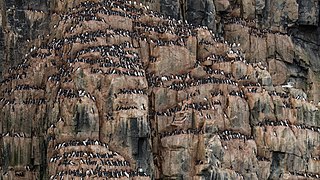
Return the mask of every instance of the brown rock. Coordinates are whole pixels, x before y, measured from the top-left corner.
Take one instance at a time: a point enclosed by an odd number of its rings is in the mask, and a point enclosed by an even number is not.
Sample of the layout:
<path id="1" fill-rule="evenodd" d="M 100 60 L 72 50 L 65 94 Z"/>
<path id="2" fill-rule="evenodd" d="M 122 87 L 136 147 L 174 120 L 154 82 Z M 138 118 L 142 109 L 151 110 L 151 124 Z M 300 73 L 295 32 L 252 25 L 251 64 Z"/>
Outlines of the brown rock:
<path id="1" fill-rule="evenodd" d="M 265 119 L 274 119 L 274 114 L 273 112 L 274 106 L 273 102 L 271 98 L 266 91 L 261 93 L 255 93 L 247 94 L 248 100 L 248 104 L 251 111 L 250 118 L 251 124 L 257 124 L 257 123 L 262 121 Z"/>
<path id="2" fill-rule="evenodd" d="M 249 108 L 247 102 L 243 99 L 237 96 L 229 96 L 228 99 L 228 106 L 226 112 L 227 115 L 230 122 L 230 127 L 233 131 L 242 133 L 243 134 L 250 135 L 249 114 Z"/>
<path id="3" fill-rule="evenodd" d="M 212 45 L 208 45 L 204 44 L 198 45 L 198 49 L 197 53 L 198 53 L 197 57 L 200 59 L 204 59 L 213 54 L 218 55 L 220 55 L 225 56 L 228 49 L 229 49 L 227 44 L 221 43 L 216 43 Z"/>
<path id="4" fill-rule="evenodd" d="M 207 76 L 206 70 L 205 72 L 202 67 L 198 67 L 194 69 L 190 72 L 191 73 L 189 74 L 195 78 L 203 78 Z"/>
<path id="5" fill-rule="evenodd" d="M 141 60 L 145 68 L 146 66 L 147 68 L 147 66 L 149 63 L 149 56 L 150 58 L 149 52 L 149 48 L 150 48 L 148 43 L 146 42 L 148 41 L 139 41 L 139 48 L 140 46 L 139 50 L 140 49 L 139 53 L 141 57 Z"/>
<path id="6" fill-rule="evenodd" d="M 298 20 L 298 5 L 296 1 L 295 0 L 291 0 L 287 1 L 279 0 L 281 1 L 273 2 L 271 4 L 271 12 L 273 12 L 269 14 L 270 18 L 272 19 L 270 23 L 274 26 L 280 26 L 281 24 L 281 19 L 283 18 L 287 18 L 288 23 L 292 23 Z M 282 6 L 279 5 L 282 4 Z"/>
<path id="7" fill-rule="evenodd" d="M 272 81 L 271 76 L 267 70 L 263 69 L 262 70 L 259 66 L 256 71 L 258 82 L 261 82 L 259 83 L 263 86 L 272 86 Z"/>
<path id="8" fill-rule="evenodd" d="M 197 38 L 194 36 L 189 36 L 188 38 L 187 36 L 187 41 L 186 46 L 189 52 L 192 57 L 197 57 L 198 59 L 197 54 Z"/>
<path id="9" fill-rule="evenodd" d="M 274 85 L 280 85 L 285 83 L 287 79 L 288 75 L 288 71 L 286 66 L 283 62 L 273 59 L 271 60 L 269 60 L 269 71 L 272 78 L 272 81 Z"/>
<path id="10" fill-rule="evenodd" d="M 124 29 L 130 31 L 132 31 L 133 26 L 132 25 L 132 19 L 128 18 L 129 17 L 113 16 L 114 15 L 106 16 L 108 15 L 98 13 L 97 16 L 103 18 L 105 23 L 106 23 L 108 27 L 110 27 L 114 29 Z"/>
<path id="11" fill-rule="evenodd" d="M 162 165 L 162 172 L 163 170 L 165 176 L 186 176 L 188 172 L 192 167 L 193 161 L 192 163 L 192 158 L 194 155 L 198 141 L 198 140 L 197 136 L 189 135 L 178 135 L 179 138 L 174 138 L 174 136 L 172 136 L 166 137 L 161 139 L 161 143 L 164 148 L 164 151 L 162 152 L 162 156 L 165 157 L 163 162 Z M 186 167 L 185 163 L 188 162 Z"/>
<path id="12" fill-rule="evenodd" d="M 176 41 L 178 38 L 178 36 L 170 33 L 163 33 L 158 36 L 158 37 L 163 40 L 168 41 Z"/>
<path id="13" fill-rule="evenodd" d="M 147 2 L 152 8 L 170 13 L 187 20 L 194 25 L 211 25 L 217 34 L 226 33 L 222 39 L 214 37 L 211 31 L 204 28 L 189 28 L 181 23 L 151 12 L 137 4 L 127 4 L 126 9 L 119 7 L 99 7 L 121 12 L 110 15 L 97 13 L 103 21 L 76 19 L 72 16 L 65 21 L 59 22 L 61 13 L 66 12 L 76 15 L 84 7 L 71 9 L 85 0 L 52 2 L 49 12 L 58 12 L 51 18 L 45 16 L 50 14 L 43 3 L 38 4 L 45 12 L 33 11 L 35 0 L 30 0 L 27 11 L 18 3 L 0 2 L 0 47 L 0 56 L 2 77 L 0 87 L 0 154 L 1 158 L 0 179 L 47 179 L 61 171 L 84 169 L 87 175 L 85 179 L 96 178 L 89 175 L 87 169 L 93 167 L 79 161 L 91 159 L 97 162 L 98 166 L 107 171 L 133 171 L 141 167 L 149 176 L 129 177 L 133 179 L 252 179 L 303 179 L 305 176 L 294 176 L 287 173 L 302 172 L 317 174 L 319 170 L 318 156 L 320 149 L 318 128 L 320 113 L 315 105 L 297 97 L 308 98 L 304 92 L 295 88 L 302 88 L 312 95 L 312 99 L 318 99 L 319 81 L 317 72 L 317 55 L 312 52 L 316 43 L 316 28 L 309 28 L 306 34 L 300 34 L 302 27 L 294 23 L 298 20 L 307 25 L 316 26 L 319 16 L 307 17 L 317 14 L 317 2 L 299 2 L 299 12 L 304 12 L 297 18 L 298 6 L 295 0 L 283 1 L 244 0 L 230 4 L 230 0 L 205 0 L 197 1 Z M 66 59 L 74 59 L 79 50 L 97 46 L 113 47 L 107 52 L 87 52 L 77 57 L 102 61 L 97 63 L 81 62 L 68 63 Z M 82 38 L 85 32 L 99 31 L 106 32 L 106 37 L 100 34 L 91 42 L 83 43 L 77 38 L 67 43 L 63 38 L 78 35 Z M 239 51 L 245 55 L 246 61 L 261 62 L 253 64 L 237 61 L 237 55 L 228 53 L 233 43 L 240 44 Z M 183 37 L 185 44 L 159 46 L 157 40 L 176 40 Z M 109 148 L 98 145 L 78 145 L 73 141 L 86 142 L 87 138 L 108 144 Z M 296 28 L 293 35 L 301 40 L 298 47 L 285 33 L 293 24 Z M 221 55 L 232 61 L 218 62 L 205 59 L 212 54 Z M 77 151 L 88 152 L 82 157 L 61 157 L 64 153 Z M 14 65 L 23 55 L 29 67 L 16 66 L 7 70 L 8 65 Z M 117 162 L 129 161 L 130 165 L 112 166 L 105 165 L 102 160 Z M 203 70 L 205 66 L 221 71 L 225 74 L 208 74 Z M 157 32 L 163 28 L 175 32 L 192 33 L 181 37 L 177 34 Z M 244 98 L 228 95 L 232 91 L 241 90 L 247 94 Z M 130 42 L 132 47 L 121 48 L 120 52 L 112 53 L 122 42 Z M 288 77 L 296 83 L 294 88 L 282 88 Z M 113 158 L 88 158 L 97 153 L 108 153 Z M 270 91 L 289 92 L 290 99 L 275 95 Z M 154 84 L 153 79 L 160 79 L 165 75 L 170 75 L 172 79 Z M 41 44 L 41 48 L 25 56 L 25 50 Z M 134 58 L 133 52 L 138 53 L 138 63 L 133 59 L 124 59 L 121 55 Z M 222 133 L 242 133 L 238 136 L 222 137 Z M 72 140 L 68 147 L 57 148 L 58 143 L 67 143 Z M 181 83 L 181 90 L 172 88 L 172 83 Z M 19 85 L 30 85 L 41 88 L 25 88 L 19 89 Z M 33 100 L 45 98 L 45 103 L 39 104 Z M 53 43 L 56 47 L 48 49 L 46 45 L 52 46 L 51 41 L 62 40 Z M 47 32 L 45 38 L 31 39 Z M 121 29 L 128 30 L 130 35 L 119 33 Z M 196 60 L 207 60 L 199 64 L 195 67 Z M 261 27 L 271 31 L 259 33 Z M 29 43 L 17 44 L 27 39 L 31 38 Z M 60 165 L 70 161 L 77 165 Z M 233 21 L 225 24 L 227 15 Z M 257 88 L 257 92 L 250 92 L 248 88 Z M 248 80 L 238 80 L 247 74 Z M 57 156 L 62 158 L 52 162 L 52 158 Z M 127 14 L 138 15 L 136 20 Z M 236 19 L 232 17 L 243 17 L 246 21 Z M 230 84 L 230 79 L 241 85 Z M 85 90 L 85 95 L 79 95 L 80 90 Z M 158 115 L 159 111 L 169 113 L 164 115 Z M 227 78 L 226 73 L 231 73 L 233 77 Z M 154 57 L 156 62 L 150 62 L 150 57 Z M 288 126 L 283 124 L 284 119 L 289 122 Z M 280 124 L 270 126 L 270 121 Z M 16 12 L 25 12 L 25 17 Z M 37 27 L 44 27 L 52 30 L 44 30 Z M 268 64 L 270 73 L 264 68 Z M 244 139 L 240 136 L 247 135 L 248 139 Z M 280 35 L 272 31 L 282 31 Z M 13 13 L 14 21 L 9 18 Z M 137 76 L 137 71 L 144 73 Z M 50 53 L 48 56 L 39 53 Z M 215 10 L 223 13 L 215 14 Z M 18 24 L 23 24 L 23 30 Z M 48 167 L 45 172 L 42 167 Z"/>
<path id="14" fill-rule="evenodd" d="M 257 173 L 258 179 L 264 179 L 265 177 L 269 177 L 270 173 L 270 170 L 271 162 L 267 161 L 258 161 L 258 168 Z"/>
<path id="15" fill-rule="evenodd" d="M 266 64 L 267 52 L 267 48 L 266 39 L 264 38 L 258 37 L 255 35 L 251 35 L 250 38 L 250 49 L 248 53 L 247 58 L 250 59 L 251 62 L 262 62 L 265 66 Z M 256 50 L 259 49 L 259 51 Z"/>
<path id="16" fill-rule="evenodd" d="M 275 57 L 276 47 L 276 35 L 272 33 L 267 33 L 266 37 L 267 45 L 267 56 L 270 57 Z"/>
<path id="17" fill-rule="evenodd" d="M 251 140 L 245 142 L 247 143 L 245 143 L 241 140 L 236 139 L 224 142 L 223 141 L 224 146 L 224 150 L 223 163 L 225 168 L 231 169 L 231 168 L 241 172 L 245 174 L 249 172 L 245 172 L 245 169 L 250 169 L 254 171 L 254 170 L 253 166 L 257 166 L 257 160 L 255 154 L 257 150 L 256 143 Z M 257 179 L 256 177 L 252 177 L 252 179 Z M 239 156 L 239 154 L 243 154 L 243 156 Z"/>
<path id="18" fill-rule="evenodd" d="M 224 73 L 231 73 L 232 69 L 232 62 L 224 62 L 220 63 L 214 63 L 211 67 L 214 69 L 219 69 L 224 71 Z"/>
<path id="19" fill-rule="evenodd" d="M 238 56 L 238 55 L 234 53 L 233 54 L 229 54 L 228 52 L 227 57 L 228 59 L 233 60 L 237 58 Z"/>
<path id="20" fill-rule="evenodd" d="M 197 34 L 196 37 L 199 43 L 200 42 L 205 41 L 209 42 L 214 43 L 214 40 L 211 33 L 209 32 L 211 31 L 201 28 L 197 28 L 196 30 Z"/>
<path id="21" fill-rule="evenodd" d="M 170 108 L 175 106 L 176 105 L 176 101 L 177 93 L 178 92 L 164 88 L 155 88 L 153 92 L 154 96 L 154 100 L 156 105 L 155 107 L 155 111 L 163 111 Z"/>
<path id="22" fill-rule="evenodd" d="M 255 15 L 255 1 L 253 0 L 242 0 L 241 2 L 243 14 L 243 18 L 248 19 L 254 19 Z"/>
<path id="23" fill-rule="evenodd" d="M 149 66 L 150 71 L 156 74 L 157 75 L 165 75 L 176 74 L 176 72 L 178 72 L 182 74 L 186 72 L 192 68 L 194 66 L 196 58 L 184 47 L 176 46 L 158 46 L 160 47 L 155 47 L 152 51 L 152 56 L 157 57 L 157 61 Z"/>
<path id="24" fill-rule="evenodd" d="M 229 8 L 230 4 L 229 0 L 216 0 L 218 1 L 214 1 L 215 5 L 217 11 L 225 11 Z"/>
<path id="25" fill-rule="evenodd" d="M 309 99 L 314 101 L 315 102 L 319 102 L 320 98 L 320 92 L 318 90 L 320 87 L 320 80 L 319 76 L 320 77 L 318 73 L 315 73 L 309 70 L 308 73 L 308 82 L 309 88 L 310 88 L 308 93 Z"/>
<path id="26" fill-rule="evenodd" d="M 275 40 L 276 46 L 276 53 L 280 56 L 281 60 L 285 61 L 289 63 L 293 63 L 294 53 L 294 45 L 290 37 L 286 35 L 278 35 Z"/>
<path id="27" fill-rule="evenodd" d="M 244 63 L 240 61 L 235 61 L 237 62 L 232 63 L 232 69 L 231 71 L 233 75 L 236 79 L 239 79 L 244 76 L 247 75 L 247 65 Z"/>
<path id="28" fill-rule="evenodd" d="M 206 61 L 202 62 L 202 65 L 205 66 L 210 66 L 214 63 L 210 60 L 204 60 Z"/>
<path id="29" fill-rule="evenodd" d="M 225 24 L 226 38 L 229 42 L 234 42 L 238 44 L 239 42 L 241 48 L 243 52 L 247 52 L 250 48 L 250 43 L 249 38 L 250 40 L 249 28 L 246 26 L 245 26 L 238 24 L 227 24 L 226 26 Z"/>

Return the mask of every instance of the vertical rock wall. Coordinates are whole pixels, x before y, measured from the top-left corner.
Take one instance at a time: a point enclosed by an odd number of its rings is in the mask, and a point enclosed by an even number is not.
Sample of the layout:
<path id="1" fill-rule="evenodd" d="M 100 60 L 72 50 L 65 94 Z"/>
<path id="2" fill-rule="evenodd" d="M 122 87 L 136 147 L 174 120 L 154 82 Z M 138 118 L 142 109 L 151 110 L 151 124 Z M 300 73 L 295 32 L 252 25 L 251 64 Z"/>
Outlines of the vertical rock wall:
<path id="1" fill-rule="evenodd" d="M 319 1 L 304 1 L 300 0 L 282 1 L 275 1 L 269 0 L 265 1 L 245 0 L 238 1 L 224 0 L 202 1 L 170 1 L 160 2 L 161 10 L 164 14 L 171 15 L 174 17 L 180 17 L 192 24 L 196 25 L 207 26 L 211 29 L 215 30 L 217 34 L 223 34 L 224 38 L 231 42 L 240 43 L 242 49 L 246 54 L 246 58 L 251 62 L 263 62 L 273 73 L 271 75 L 275 78 L 279 76 L 283 71 L 288 72 L 284 81 L 295 81 L 298 87 L 304 89 L 313 100 L 319 102 L 319 93 L 315 91 L 319 86 L 319 82 L 317 77 L 319 77 L 319 37 Z M 273 68 L 272 64 L 274 59 L 285 63 L 286 67 L 279 70 Z M 144 2 L 152 4 L 159 2 Z"/>
<path id="2" fill-rule="evenodd" d="M 188 22 L 194 25 L 208 26 L 211 29 L 216 30 L 216 34 L 223 34 L 226 39 L 232 42 L 240 42 L 242 46 L 243 51 L 247 53 L 247 59 L 252 62 L 259 61 L 264 62 L 274 73 L 271 75 L 277 77 L 282 71 L 272 69 L 271 64 L 273 59 L 279 60 L 285 62 L 287 67 L 282 70 L 289 72 L 286 80 L 295 81 L 299 88 L 303 88 L 314 101 L 319 101 L 319 94 L 316 90 L 320 85 L 318 80 L 320 64 L 318 60 L 319 56 L 319 1 L 302 1 L 298 0 L 286 1 L 252 1 L 248 0 L 238 1 L 221 0 L 209 1 L 166 0 L 160 1 L 141 0 L 136 2 L 141 2 L 147 5 L 152 9 L 156 11 L 160 11 L 177 19 L 188 20 Z M 41 36 L 48 33 L 48 26 L 51 20 L 48 17 L 58 12 L 62 12 L 73 6 L 74 2 L 47 1 L 42 1 L 14 2 L 2 0 L 1 27 L 0 41 L 7 48 L 1 48 L 2 67 L 6 68 L 19 62 L 23 56 L 31 47 L 30 43 L 26 44 L 26 40 L 36 40 L 33 44 L 37 44 L 36 37 Z M 226 24 L 232 25 L 238 25 L 242 21 L 246 23 L 241 23 L 248 27 L 248 32 L 244 31 L 236 26 L 230 29 Z M 285 46 L 290 56 L 284 57 L 281 52 L 283 48 L 281 44 Z M 263 53 L 257 56 L 251 52 L 258 48 Z M 254 38 L 261 33 L 265 37 Z M 271 47 L 277 48 L 275 52 Z M 289 35 L 283 37 L 280 34 Z M 237 28 L 235 33 L 233 28 Z"/>
<path id="3" fill-rule="evenodd" d="M 226 0 L 206 1 L 152 1 L 143 3 L 174 17 L 188 20 L 189 24 L 165 16 L 137 3 L 110 1 L 101 2 L 69 1 L 12 2 L 2 0 L 1 5 L 1 25 L 3 34 L 0 39 L 5 48 L 0 49 L 4 59 L 1 86 L 0 84 L 1 179 L 48 179 L 75 178 L 164 179 L 305 179 L 319 178 L 320 164 L 319 138 L 320 132 L 318 103 L 318 40 L 310 37 L 317 37 L 318 4 L 292 1 L 230 1 Z M 310 20 L 308 13 L 314 14 Z"/>

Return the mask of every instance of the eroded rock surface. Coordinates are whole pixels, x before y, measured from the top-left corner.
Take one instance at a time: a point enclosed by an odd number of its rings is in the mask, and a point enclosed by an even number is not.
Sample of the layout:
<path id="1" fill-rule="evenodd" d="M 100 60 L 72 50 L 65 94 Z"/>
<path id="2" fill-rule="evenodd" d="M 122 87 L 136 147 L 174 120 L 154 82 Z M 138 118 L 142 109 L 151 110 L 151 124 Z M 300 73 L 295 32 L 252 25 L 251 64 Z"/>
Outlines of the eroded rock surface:
<path id="1" fill-rule="evenodd" d="M 5 69 L 0 87 L 1 179 L 57 179 L 68 178 L 103 179 L 107 178 L 130 179 L 289 179 L 320 178 L 320 112 L 314 102 L 309 101 L 306 93 L 298 88 L 304 84 L 289 78 L 293 73 L 296 78 L 310 63 L 306 62 L 300 67 L 293 66 L 297 56 L 304 57 L 304 52 L 297 53 L 297 47 L 288 35 L 279 28 L 277 33 L 260 31 L 245 20 L 229 20 L 225 26 L 226 38 L 221 37 L 205 27 L 199 27 L 166 17 L 138 4 L 119 1 L 63 2 L 59 1 L 52 4 L 63 14 L 59 17 L 53 14 L 50 21 L 54 30 L 47 36 L 34 40 L 34 47 L 25 55 L 22 63 Z M 305 21 L 297 16 L 298 10 L 296 1 L 285 1 L 279 14 L 272 14 L 272 26 L 281 26 L 280 20 L 287 19 L 291 22 Z M 193 8 L 215 8 L 221 14 L 235 7 L 232 1 L 203 1 L 199 4 L 192 5 Z M 242 11 L 245 18 L 250 19 L 257 13 L 270 6 L 259 1 L 243 1 Z M 208 25 L 211 30 L 209 19 L 214 15 L 191 10 L 202 18 L 198 25 Z M 306 72 L 311 80 L 318 76 L 313 72 Z M 62 13 L 64 7 L 74 7 Z M 259 6 L 253 12 L 252 6 Z M 164 4 L 173 3 L 166 0 Z M 231 39 L 237 35 L 239 39 Z"/>

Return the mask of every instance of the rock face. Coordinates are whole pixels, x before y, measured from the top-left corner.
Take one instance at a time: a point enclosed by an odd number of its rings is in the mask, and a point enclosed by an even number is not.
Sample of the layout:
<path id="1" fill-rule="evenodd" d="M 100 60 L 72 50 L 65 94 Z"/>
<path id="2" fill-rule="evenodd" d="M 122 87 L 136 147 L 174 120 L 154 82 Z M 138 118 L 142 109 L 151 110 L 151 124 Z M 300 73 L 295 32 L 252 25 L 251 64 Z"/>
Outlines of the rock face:
<path id="1" fill-rule="evenodd" d="M 83 1 L 15 2 L 1 0 L 0 5 L 1 14 L 0 51 L 2 77 L 0 88 L 0 131 L 1 135 L 0 154 L 0 179 L 81 179 L 104 179 L 108 178 L 127 179 L 305 179 L 320 178 L 320 113 L 317 105 L 319 84 L 317 40 L 312 40 L 311 35 L 317 36 L 319 2 L 287 1 L 230 1 L 226 0 L 206 1 L 168 1 L 142 2 L 154 9 L 176 18 L 187 19 L 190 24 L 164 16 L 138 3 L 119 1 Z M 312 27 L 309 35 L 302 33 L 305 26 Z"/>

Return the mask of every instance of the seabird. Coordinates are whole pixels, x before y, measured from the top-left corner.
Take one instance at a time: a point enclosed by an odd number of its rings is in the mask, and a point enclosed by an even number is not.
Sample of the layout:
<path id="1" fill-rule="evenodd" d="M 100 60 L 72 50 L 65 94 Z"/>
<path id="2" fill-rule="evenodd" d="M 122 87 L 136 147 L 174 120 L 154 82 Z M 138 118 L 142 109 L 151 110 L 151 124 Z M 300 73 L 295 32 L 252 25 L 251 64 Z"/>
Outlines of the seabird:
<path id="1" fill-rule="evenodd" d="M 295 83 L 293 82 L 289 82 L 285 85 L 282 85 L 283 88 L 292 88 Z"/>

